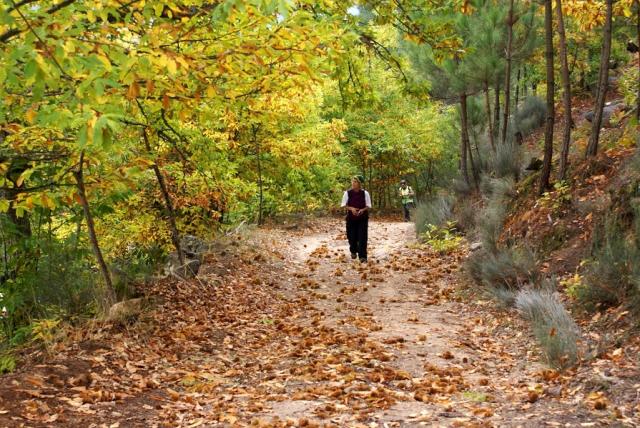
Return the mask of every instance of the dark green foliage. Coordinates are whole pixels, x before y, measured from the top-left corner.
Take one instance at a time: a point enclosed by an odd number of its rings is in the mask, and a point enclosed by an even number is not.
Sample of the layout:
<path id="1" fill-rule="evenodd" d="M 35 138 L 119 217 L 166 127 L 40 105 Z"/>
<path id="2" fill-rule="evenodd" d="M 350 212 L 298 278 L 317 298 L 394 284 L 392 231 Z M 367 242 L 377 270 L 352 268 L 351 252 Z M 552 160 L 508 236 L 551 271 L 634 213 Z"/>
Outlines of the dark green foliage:
<path id="1" fill-rule="evenodd" d="M 29 253 L 34 255 L 29 269 L 19 270 L 19 274 L 4 281 L 1 290 L 3 295 L 0 305 L 6 309 L 6 315 L 2 317 L 1 327 L 6 338 L 12 337 L 19 328 L 29 324 L 34 319 L 87 314 L 93 311 L 96 298 L 96 285 L 99 281 L 99 277 L 91 262 L 91 256 L 88 250 L 81 246 L 72 237 L 66 240 L 57 240 L 53 238 L 38 240 L 34 238 L 19 243 L 29 247 Z"/>
<path id="2" fill-rule="evenodd" d="M 550 365 L 559 369 L 570 367 L 576 363 L 578 356 L 578 327 L 557 297 L 548 289 L 522 289 L 516 296 L 516 306 L 525 318 L 531 323 L 532 329 L 543 350 L 545 357 Z"/>
<path id="3" fill-rule="evenodd" d="M 133 297 L 139 294 L 136 288 L 136 284 L 143 282 L 149 278 L 159 267 L 166 259 L 166 253 L 161 247 L 154 245 L 149 247 L 135 246 L 131 246 L 125 250 L 124 254 L 115 259 L 111 266 L 111 270 L 113 277 L 116 290 L 119 299 L 125 299 Z"/>

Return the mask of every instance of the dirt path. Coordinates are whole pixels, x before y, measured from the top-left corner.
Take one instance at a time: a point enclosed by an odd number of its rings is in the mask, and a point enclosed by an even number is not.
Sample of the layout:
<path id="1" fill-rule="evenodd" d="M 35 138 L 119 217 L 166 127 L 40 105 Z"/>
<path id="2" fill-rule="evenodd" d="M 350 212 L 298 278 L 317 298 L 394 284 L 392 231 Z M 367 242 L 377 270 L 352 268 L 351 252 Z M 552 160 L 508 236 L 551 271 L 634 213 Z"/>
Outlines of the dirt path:
<path id="1" fill-rule="evenodd" d="M 388 384 L 401 400 L 386 408 L 377 409 L 369 414 L 370 419 L 383 426 L 397 426 L 477 424 L 507 426 L 532 426 L 540 424 L 583 424 L 596 419 L 589 416 L 586 408 L 571 408 L 565 403 L 553 400 L 561 396 L 564 389 L 555 382 L 558 375 L 540 362 L 531 340 L 521 321 L 504 313 L 500 321 L 481 307 L 489 302 L 470 304 L 461 296 L 459 268 L 462 255 L 438 256 L 417 245 L 413 223 L 372 221 L 370 227 L 370 263 L 364 266 L 348 258 L 341 222 L 332 222 L 324 232 L 305 236 L 290 243 L 289 253 L 294 262 L 288 269 L 295 278 L 304 278 L 312 287 L 306 291 L 311 294 L 315 307 L 321 311 L 325 324 L 350 333 L 365 332 L 366 339 L 382 345 L 391 356 L 389 366 L 397 372 Z M 284 400 L 275 405 L 269 415 L 284 418 L 299 418 L 311 415 L 322 402 L 305 400 Z M 344 414 L 331 420 L 340 425 L 353 423 L 353 414 Z M 543 403 L 538 400 L 545 395 L 552 400 Z"/>
<path id="2" fill-rule="evenodd" d="M 3 378 L 0 388 L 0 426 L 164 427 L 231 426 L 323 426 L 348 427 L 439 426 L 595 426 L 611 422 L 611 409 L 594 410 L 583 400 L 588 391 L 570 386 L 570 377 L 545 369 L 526 327 L 513 313 L 495 310 L 494 305 L 464 290 L 459 272 L 465 249 L 450 255 L 439 255 L 416 243 L 411 223 L 372 221 L 370 225 L 370 263 L 363 265 L 348 259 L 342 221 L 321 220 L 304 230 L 261 230 L 234 238 L 211 253 L 197 280 L 186 282 L 158 281 L 145 291 L 159 302 L 135 322 L 127 325 L 102 324 L 89 332 L 86 328 L 70 329 L 66 339 L 48 347 L 46 356 Z"/>

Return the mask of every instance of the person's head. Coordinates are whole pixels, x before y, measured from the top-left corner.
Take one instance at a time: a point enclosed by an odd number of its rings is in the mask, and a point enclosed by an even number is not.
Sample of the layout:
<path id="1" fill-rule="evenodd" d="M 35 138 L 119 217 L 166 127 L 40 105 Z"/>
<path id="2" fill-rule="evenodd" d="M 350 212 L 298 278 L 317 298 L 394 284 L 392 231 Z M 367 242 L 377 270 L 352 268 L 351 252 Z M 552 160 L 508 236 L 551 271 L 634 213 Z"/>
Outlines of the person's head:
<path id="1" fill-rule="evenodd" d="M 351 184 L 353 190 L 360 190 L 364 181 L 364 179 L 362 176 L 358 175 L 352 177 Z"/>
<path id="2" fill-rule="evenodd" d="M 401 187 L 403 187 L 403 188 L 407 186 L 406 180 L 401 180 L 400 183 Z"/>

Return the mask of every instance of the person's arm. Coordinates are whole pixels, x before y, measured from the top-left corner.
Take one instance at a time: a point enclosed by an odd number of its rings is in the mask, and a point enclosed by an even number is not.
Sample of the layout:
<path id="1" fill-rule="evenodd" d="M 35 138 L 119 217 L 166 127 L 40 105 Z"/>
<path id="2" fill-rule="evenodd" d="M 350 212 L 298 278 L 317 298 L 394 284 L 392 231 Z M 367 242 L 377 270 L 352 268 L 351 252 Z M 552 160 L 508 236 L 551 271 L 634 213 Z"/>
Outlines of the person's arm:
<path id="1" fill-rule="evenodd" d="M 414 192 L 413 190 L 409 185 L 409 196 L 414 196 Z"/>
<path id="2" fill-rule="evenodd" d="M 348 193 L 345 191 L 343 194 L 342 200 L 341 203 L 341 208 L 347 207 L 346 206 L 348 202 Z"/>
<path id="3" fill-rule="evenodd" d="M 369 194 L 368 191 L 365 190 L 365 208 L 358 210 L 358 214 L 361 214 L 367 212 L 372 207 L 371 203 L 371 199 Z"/>

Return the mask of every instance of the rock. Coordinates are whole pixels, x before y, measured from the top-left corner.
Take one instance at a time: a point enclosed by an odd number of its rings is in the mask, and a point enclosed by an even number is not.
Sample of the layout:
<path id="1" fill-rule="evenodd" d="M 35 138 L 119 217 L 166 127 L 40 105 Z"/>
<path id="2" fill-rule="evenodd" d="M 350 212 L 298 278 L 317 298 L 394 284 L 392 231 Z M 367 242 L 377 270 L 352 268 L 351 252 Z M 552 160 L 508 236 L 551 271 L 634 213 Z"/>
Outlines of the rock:
<path id="1" fill-rule="evenodd" d="M 205 252 L 207 252 L 209 248 L 209 245 L 199 238 L 195 236 L 191 235 L 186 235 L 181 238 L 180 243 L 181 248 L 186 257 L 193 259 L 197 258 L 201 259 Z"/>
<path id="2" fill-rule="evenodd" d="M 532 157 L 530 161 L 528 166 L 524 170 L 531 171 L 535 171 L 540 170 L 544 162 L 536 157 Z"/>
<path id="3" fill-rule="evenodd" d="M 180 242 L 184 263 L 180 263 L 178 255 L 175 251 L 169 254 L 168 260 L 165 266 L 165 275 L 170 275 L 182 279 L 187 279 L 195 277 L 198 273 L 199 269 L 203 262 L 204 255 L 209 249 L 209 245 L 198 237 L 191 235 L 186 235 L 181 238 Z"/>
<path id="4" fill-rule="evenodd" d="M 470 247 L 469 247 L 472 252 L 476 251 L 482 248 L 482 243 L 480 242 L 475 242 L 471 244 Z"/>
<path id="5" fill-rule="evenodd" d="M 128 323 L 136 319 L 140 315 L 146 304 L 146 300 L 143 298 L 136 298 L 132 299 L 126 300 L 113 304 L 108 312 L 107 321 L 124 323 Z"/>
<path id="6" fill-rule="evenodd" d="M 616 114 L 621 111 L 628 111 L 628 106 L 622 101 L 613 101 L 604 106 L 603 110 L 602 123 L 603 126 L 607 127 L 611 125 L 610 122 L 611 118 Z M 590 111 L 585 113 L 583 117 L 586 121 L 592 122 L 594 117 L 594 111 Z"/>
<path id="7" fill-rule="evenodd" d="M 177 252 L 171 252 L 169 255 L 165 268 L 165 275 L 171 275 L 180 279 L 188 279 L 196 276 L 202 263 L 202 254 L 193 255 L 194 258 L 190 258 L 187 254 L 184 254 L 184 264 L 181 264 Z"/>

